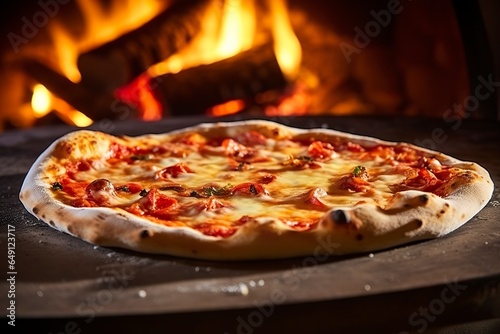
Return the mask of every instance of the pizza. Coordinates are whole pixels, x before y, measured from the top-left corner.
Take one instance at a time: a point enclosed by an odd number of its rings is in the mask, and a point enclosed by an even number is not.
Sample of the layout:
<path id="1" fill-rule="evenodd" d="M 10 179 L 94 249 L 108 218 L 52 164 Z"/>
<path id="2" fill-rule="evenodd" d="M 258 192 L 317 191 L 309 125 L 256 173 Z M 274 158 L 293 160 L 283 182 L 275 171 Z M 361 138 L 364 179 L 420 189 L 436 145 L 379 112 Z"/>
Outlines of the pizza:
<path id="1" fill-rule="evenodd" d="M 19 196 L 24 206 L 30 213 L 50 226 L 95 245 L 128 249 L 141 252 L 211 260 L 230 260 L 273 259 L 312 255 L 317 256 L 364 253 L 391 248 L 417 241 L 445 236 L 468 221 L 487 204 L 492 195 L 494 185 L 487 171 L 475 162 L 469 162 L 407 143 L 393 142 L 323 128 L 311 129 L 294 128 L 273 121 L 248 120 L 205 123 L 165 133 L 136 136 L 117 136 L 94 130 L 76 130 L 57 139 L 39 156 L 25 177 Z"/>

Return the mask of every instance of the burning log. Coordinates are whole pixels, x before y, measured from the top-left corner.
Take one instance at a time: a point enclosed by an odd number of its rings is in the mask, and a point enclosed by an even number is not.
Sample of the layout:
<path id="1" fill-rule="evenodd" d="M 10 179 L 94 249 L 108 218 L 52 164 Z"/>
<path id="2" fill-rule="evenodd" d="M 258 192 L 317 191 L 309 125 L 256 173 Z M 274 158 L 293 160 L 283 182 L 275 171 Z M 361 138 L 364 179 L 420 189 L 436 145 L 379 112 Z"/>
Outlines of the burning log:
<path id="1" fill-rule="evenodd" d="M 35 60 L 23 60 L 20 64 L 24 72 L 43 85 L 51 92 L 93 120 L 97 120 L 106 118 L 115 119 L 124 119 L 137 114 L 134 108 L 113 96 L 112 94 L 99 94 L 85 86 L 79 83 L 74 83 L 64 76 L 51 68 Z"/>
<path id="2" fill-rule="evenodd" d="M 130 81 L 152 65 L 164 60 L 189 43 L 200 30 L 205 10 L 210 1 L 198 0 L 175 1 L 175 2 L 163 12 L 142 26 L 108 43 L 80 55 L 78 59 L 78 68 L 82 76 L 82 84 L 100 91 L 110 91 Z"/>
<path id="3" fill-rule="evenodd" d="M 149 87 L 156 98 L 161 104 L 165 112 L 172 116 L 181 116 L 201 114 L 211 107 L 232 100 L 252 101 L 257 94 L 269 91 L 284 89 L 287 83 L 275 56 L 272 44 L 264 44 L 227 59 L 206 65 L 190 68 L 174 74 L 165 74 L 149 80 Z"/>

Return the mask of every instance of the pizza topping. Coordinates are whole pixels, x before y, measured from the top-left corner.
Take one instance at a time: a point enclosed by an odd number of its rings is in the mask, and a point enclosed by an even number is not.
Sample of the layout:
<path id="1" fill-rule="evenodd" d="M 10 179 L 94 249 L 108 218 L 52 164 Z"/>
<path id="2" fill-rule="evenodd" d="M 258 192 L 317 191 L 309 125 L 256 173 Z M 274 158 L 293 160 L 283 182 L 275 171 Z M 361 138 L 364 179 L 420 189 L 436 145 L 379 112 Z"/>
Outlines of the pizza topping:
<path id="1" fill-rule="evenodd" d="M 410 178 L 406 178 L 402 183 L 391 186 L 391 189 L 395 191 L 410 190 L 414 190 L 427 191 L 431 192 L 437 188 L 438 186 L 442 184 L 442 181 L 437 178 L 432 172 L 425 168 L 419 168 L 417 176 Z"/>
<path id="2" fill-rule="evenodd" d="M 342 190 L 346 190 L 356 192 L 364 192 L 368 191 L 370 184 L 366 179 L 368 178 L 366 172 L 359 175 L 361 176 L 354 176 L 354 173 L 341 177 L 337 183 L 338 184 L 338 188 Z"/>
<path id="3" fill-rule="evenodd" d="M 248 146 L 265 145 L 267 142 L 267 138 L 263 135 L 260 133 L 256 131 L 246 131 L 237 135 L 236 134 L 235 140 L 244 145 Z"/>
<path id="4" fill-rule="evenodd" d="M 54 182 L 53 184 L 52 182 L 51 188 L 54 190 L 62 190 L 63 188 L 63 187 L 60 182 Z"/>
<path id="5" fill-rule="evenodd" d="M 335 147 L 336 150 L 338 151 L 342 151 L 346 150 L 348 151 L 360 153 L 358 152 L 363 152 L 366 150 L 360 145 L 349 141 L 346 143 L 344 143 Z"/>
<path id="6" fill-rule="evenodd" d="M 235 186 L 233 189 L 233 193 L 235 194 L 252 195 L 254 196 L 263 194 L 267 196 L 268 193 L 264 187 L 261 184 L 249 182 L 245 182 Z"/>
<path id="7" fill-rule="evenodd" d="M 109 180 L 105 179 L 96 179 L 89 184 L 85 189 L 85 192 L 88 199 L 93 201 L 99 206 L 108 206 L 113 204 L 113 197 L 117 196 L 115 189 L 113 185 Z"/>
<path id="8" fill-rule="evenodd" d="M 328 160 L 332 158 L 334 156 L 335 152 L 333 146 L 329 143 L 327 143 L 319 141 L 314 141 L 308 146 L 307 151 L 309 156 L 315 159 L 324 160 Z"/>
<path id="9" fill-rule="evenodd" d="M 115 142 L 116 143 L 111 143 L 108 150 L 108 157 L 113 159 L 124 160 L 124 158 L 130 156 L 131 152 L 131 149 L 126 146 Z"/>
<path id="10" fill-rule="evenodd" d="M 124 185 L 119 186 L 115 187 L 115 190 L 124 192 L 128 193 L 133 194 L 139 193 L 142 189 L 142 187 L 140 184 L 131 182 Z"/>
<path id="11" fill-rule="evenodd" d="M 311 205 L 316 208 L 321 209 L 325 209 L 329 208 L 319 199 L 327 195 L 327 193 L 324 189 L 320 188 L 314 188 L 307 192 L 305 196 L 305 202 Z"/>
<path id="12" fill-rule="evenodd" d="M 85 195 L 85 188 L 87 187 L 88 183 L 87 181 L 79 181 L 71 180 L 71 179 L 67 177 L 63 177 L 59 179 L 58 183 L 62 185 L 65 194 L 71 196 L 69 197 L 78 198 L 83 198 Z"/>
<path id="13" fill-rule="evenodd" d="M 228 138 L 223 141 L 221 145 L 225 150 L 225 154 L 239 162 L 251 161 L 255 155 L 255 150 L 244 145 L 232 139 Z"/>
<path id="14" fill-rule="evenodd" d="M 232 188 L 230 184 L 227 185 L 223 187 L 221 187 L 215 184 L 208 184 L 210 185 L 205 185 L 201 190 L 202 197 L 209 197 L 213 196 L 220 197 L 226 197 L 231 195 L 232 193 Z"/>
<path id="15" fill-rule="evenodd" d="M 150 160 L 154 158 L 154 155 L 149 153 L 150 154 L 144 154 L 132 155 L 130 158 L 131 160 L 136 161 L 143 161 Z"/>
<path id="16" fill-rule="evenodd" d="M 160 190 L 165 191 L 173 191 L 178 193 L 182 193 L 186 191 L 186 188 L 183 186 L 179 184 L 173 183 L 169 183 L 171 184 L 164 185 L 159 188 Z"/>
<path id="17" fill-rule="evenodd" d="M 286 160 L 282 162 L 282 165 L 287 166 L 289 166 L 296 169 L 305 169 L 309 168 L 314 169 L 321 168 L 321 166 L 317 163 L 313 161 L 315 160 L 311 157 L 307 156 L 300 155 L 302 156 L 294 157 L 293 155 L 289 155 Z"/>
<path id="18" fill-rule="evenodd" d="M 177 178 L 180 174 L 190 173 L 194 173 L 193 172 L 185 163 L 180 163 L 164 168 L 156 173 L 156 178 L 158 178 L 167 179 L 169 176 L 173 178 Z"/>
<path id="19" fill-rule="evenodd" d="M 277 176 L 273 174 L 267 173 L 263 173 L 265 174 L 259 175 L 259 176 L 256 180 L 257 183 L 262 184 L 268 184 L 276 180 Z"/>
<path id="20" fill-rule="evenodd" d="M 229 162 L 229 165 L 228 170 L 235 171 L 245 171 L 251 169 L 252 167 L 251 163 L 246 161 L 242 161 L 240 162 L 232 158 L 228 158 Z"/>
<path id="21" fill-rule="evenodd" d="M 367 169 L 364 167 L 359 165 L 355 167 L 352 174 L 355 177 L 359 177 L 365 180 L 367 180 L 369 176 L 368 177 Z"/>
<path id="22" fill-rule="evenodd" d="M 170 220 L 177 215 L 176 209 L 178 209 L 178 203 L 176 199 L 165 195 L 160 192 L 155 188 L 153 188 L 143 197 L 138 201 L 126 209 L 132 213 L 139 215 L 143 215 L 147 214 L 157 218 L 166 220 Z"/>

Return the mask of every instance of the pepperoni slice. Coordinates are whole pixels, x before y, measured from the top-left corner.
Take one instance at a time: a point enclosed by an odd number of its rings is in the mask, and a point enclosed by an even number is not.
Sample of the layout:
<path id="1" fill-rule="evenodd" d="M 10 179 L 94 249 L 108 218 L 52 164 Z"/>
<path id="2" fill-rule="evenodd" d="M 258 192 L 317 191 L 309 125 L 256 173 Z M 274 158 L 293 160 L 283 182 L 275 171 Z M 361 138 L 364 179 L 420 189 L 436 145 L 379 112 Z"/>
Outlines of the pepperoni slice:
<path id="1" fill-rule="evenodd" d="M 310 157 L 314 158 L 315 159 L 326 160 L 331 159 L 331 158 L 334 153 L 334 149 L 332 145 L 331 144 L 319 141 L 313 141 L 309 146 L 307 150 Z"/>
<path id="2" fill-rule="evenodd" d="M 177 178 L 179 175 L 187 173 L 193 173 L 193 171 L 184 163 L 180 163 L 164 168 L 158 172 L 157 173 L 157 178 L 167 179 L 169 176 L 173 178 Z"/>

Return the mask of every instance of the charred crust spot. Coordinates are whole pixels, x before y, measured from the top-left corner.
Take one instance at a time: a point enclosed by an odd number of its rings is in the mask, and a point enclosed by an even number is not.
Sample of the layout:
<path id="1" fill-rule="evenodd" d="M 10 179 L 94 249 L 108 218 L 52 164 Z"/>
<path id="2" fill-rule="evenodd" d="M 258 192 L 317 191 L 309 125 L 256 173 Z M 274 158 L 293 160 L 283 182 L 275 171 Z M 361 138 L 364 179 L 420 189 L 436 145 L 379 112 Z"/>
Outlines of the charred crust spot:
<path id="1" fill-rule="evenodd" d="M 140 238 L 144 239 L 145 238 L 149 237 L 150 235 L 149 231 L 147 230 L 142 230 L 140 233 Z"/>
<path id="2" fill-rule="evenodd" d="M 74 230 L 74 229 L 72 225 L 68 225 L 67 228 L 68 232 L 72 233 L 73 235 L 74 233 L 73 234 Z"/>
<path id="3" fill-rule="evenodd" d="M 465 215 L 466 217 L 465 213 L 462 213 L 461 218 L 461 219 L 465 219 Z"/>
<path id="4" fill-rule="evenodd" d="M 53 220 L 51 220 L 47 223 L 50 224 L 48 225 L 55 226 L 55 224 Z"/>
<path id="5" fill-rule="evenodd" d="M 357 234 L 356 236 L 356 240 L 361 241 L 364 239 L 364 235 L 362 234 Z"/>
<path id="6" fill-rule="evenodd" d="M 450 206 L 449 203 L 445 203 L 444 206 L 447 208 Z"/>
<path id="7" fill-rule="evenodd" d="M 332 212 L 332 219 L 337 223 L 341 224 L 345 224 L 349 223 L 348 217 L 347 217 L 346 213 L 342 210 L 336 210 Z"/>
<path id="8" fill-rule="evenodd" d="M 443 209 L 440 211 L 440 214 L 444 214 L 446 211 L 447 210 Z"/>
<path id="9" fill-rule="evenodd" d="M 34 207 L 32 210 L 34 214 L 38 214 L 39 212 L 39 208 L 38 207 Z"/>
<path id="10" fill-rule="evenodd" d="M 101 220 L 105 220 L 106 218 L 104 215 L 100 214 L 99 214 L 98 213 L 97 218 Z"/>
<path id="11" fill-rule="evenodd" d="M 415 219 L 411 222 L 416 225 L 417 228 L 419 228 L 423 226 L 423 221 L 420 219 Z"/>
<path id="12" fill-rule="evenodd" d="M 426 204 L 429 200 L 429 199 L 428 195 L 424 195 L 426 194 L 419 196 L 419 200 L 424 204 Z"/>

